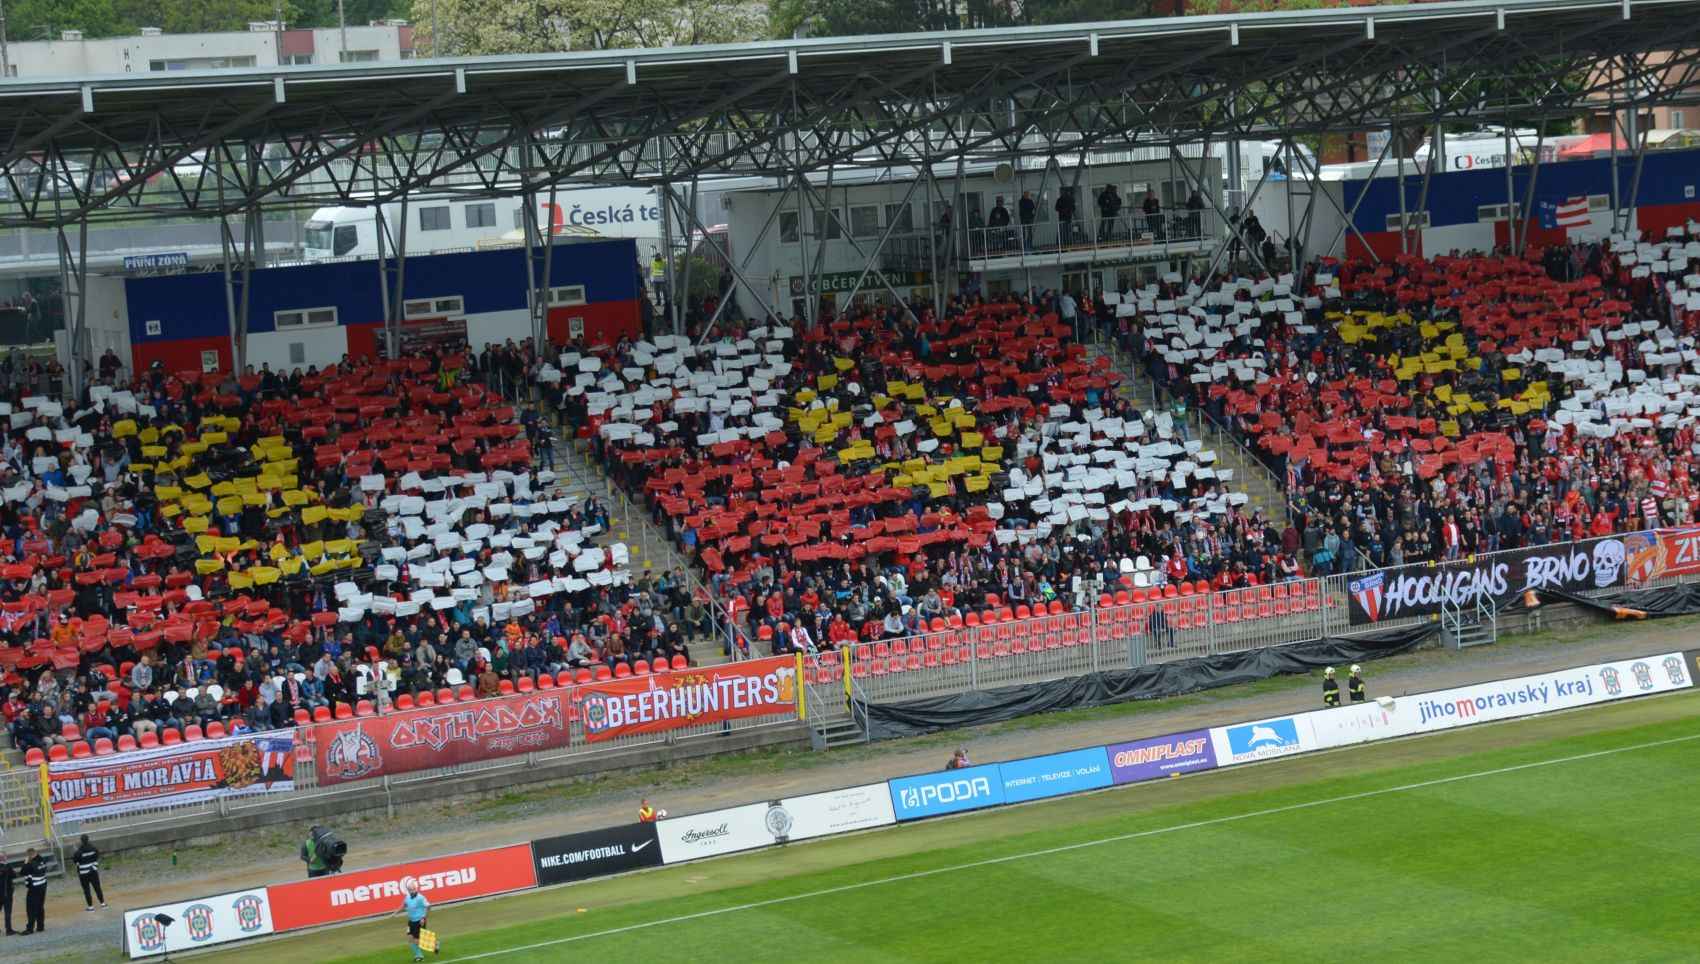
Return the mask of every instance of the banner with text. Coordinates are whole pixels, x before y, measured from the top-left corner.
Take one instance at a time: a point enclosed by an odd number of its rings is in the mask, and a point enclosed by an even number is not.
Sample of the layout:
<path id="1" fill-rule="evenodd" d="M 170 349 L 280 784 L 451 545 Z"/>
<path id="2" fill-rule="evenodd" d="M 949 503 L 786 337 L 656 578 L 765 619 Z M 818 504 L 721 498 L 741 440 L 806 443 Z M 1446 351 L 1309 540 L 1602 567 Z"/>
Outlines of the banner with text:
<path id="1" fill-rule="evenodd" d="M 279 932 L 340 922 L 392 912 L 400 908 L 408 880 L 418 881 L 420 892 L 434 905 L 532 888 L 536 883 L 532 846 L 527 843 L 507 847 L 304 880 L 270 887 L 273 922 Z"/>
<path id="2" fill-rule="evenodd" d="M 551 690 L 408 710 L 379 717 L 365 717 L 316 725 L 312 730 L 313 750 L 320 786 L 567 746 L 571 740 L 568 718 L 568 690 Z"/>
<path id="3" fill-rule="evenodd" d="M 74 818 L 92 818 L 159 806 L 184 804 L 224 797 L 294 790 L 294 741 L 292 731 L 277 732 L 197 741 L 115 755 L 56 762 L 49 765 L 51 807 L 56 815 Z"/>
<path id="4" fill-rule="evenodd" d="M 1114 783 L 1119 784 L 1138 782 L 1216 767 L 1216 762 L 1208 731 L 1197 730 L 1111 745 L 1106 748 L 1110 758 Z"/>
<path id="5" fill-rule="evenodd" d="M 794 657 L 777 657 L 586 684 L 574 689 L 582 698 L 586 740 L 599 741 L 634 734 L 661 732 L 697 724 L 766 716 L 795 716 L 797 711 L 796 663 Z"/>
<path id="6" fill-rule="evenodd" d="M 661 820 L 658 825 L 663 860 L 668 864 L 894 824 L 896 819 L 886 784 L 872 784 Z"/>
<path id="7" fill-rule="evenodd" d="M 1112 780 L 1110 762 L 1103 746 L 998 763 L 1005 803 L 1016 803 L 1111 786 Z"/>
<path id="8" fill-rule="evenodd" d="M 1498 606 L 1530 590 L 1555 590 L 1575 593 L 1624 585 L 1626 553 L 1623 539 L 1612 537 L 1587 542 L 1557 544 L 1486 555 L 1438 564 L 1414 564 L 1362 574 L 1348 580 L 1350 623 L 1358 626 L 1406 617 L 1438 614 L 1443 600 L 1468 609 L 1484 599 Z"/>
<path id="9" fill-rule="evenodd" d="M 532 841 L 531 846 L 536 866 L 535 871 L 539 887 L 604 876 L 660 865 L 662 861 L 655 823 L 639 822 L 622 827 L 581 832 Z"/>
<path id="10" fill-rule="evenodd" d="M 1694 679 L 1683 653 L 1667 653 L 1478 684 L 1439 691 L 1401 696 L 1385 705 L 1375 702 L 1306 713 L 1317 747 L 1325 748 L 1449 729 L 1472 724 L 1517 718 L 1691 687 Z"/>
<path id="11" fill-rule="evenodd" d="M 1626 566 L 1626 581 L 1632 583 L 1644 583 L 1660 577 L 1692 575 L 1700 572 L 1700 525 L 1627 533 L 1621 537 L 1625 548 Z"/>
<path id="12" fill-rule="evenodd" d="M 215 896 L 151 906 L 126 911 L 123 916 L 126 954 L 132 959 L 192 950 L 273 933 L 273 924 L 266 888 L 257 888 Z M 155 916 L 162 914 L 174 919 L 170 925 L 161 925 Z"/>

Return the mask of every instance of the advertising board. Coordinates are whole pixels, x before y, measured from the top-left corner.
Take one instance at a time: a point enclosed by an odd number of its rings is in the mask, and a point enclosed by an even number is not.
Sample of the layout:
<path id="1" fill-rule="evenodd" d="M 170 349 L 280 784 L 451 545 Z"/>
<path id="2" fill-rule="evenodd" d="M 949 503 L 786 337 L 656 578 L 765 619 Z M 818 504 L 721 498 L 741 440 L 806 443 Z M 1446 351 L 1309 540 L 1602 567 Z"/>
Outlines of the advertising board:
<path id="1" fill-rule="evenodd" d="M 671 863 L 894 824 L 896 819 L 887 785 L 882 783 L 841 789 L 663 820 L 657 825 L 664 862 Z"/>
<path id="2" fill-rule="evenodd" d="M 160 904 L 126 911 L 123 916 L 125 951 L 131 959 L 181 952 L 274 933 L 269 899 L 265 887 L 178 902 Z M 174 920 L 169 926 L 162 926 L 155 919 L 162 914 Z"/>
<path id="3" fill-rule="evenodd" d="M 1186 732 L 1116 744 L 1106 747 L 1114 784 L 1139 782 L 1199 770 L 1214 768 L 1217 764 L 1208 731 L 1195 730 Z"/>
<path id="4" fill-rule="evenodd" d="M 421 892 L 435 905 L 535 887 L 536 881 L 533 850 L 527 843 L 488 850 L 417 861 L 282 884 L 269 888 L 274 926 L 280 932 L 346 921 L 391 912 L 401 906 L 407 879 L 418 880 Z"/>
<path id="5" fill-rule="evenodd" d="M 582 696 L 585 739 L 594 742 L 631 734 L 661 732 L 701 723 L 775 715 L 795 716 L 797 694 L 796 663 L 793 657 L 776 657 L 585 684 L 575 689 Z"/>
<path id="6" fill-rule="evenodd" d="M 895 779 L 888 782 L 894 813 L 898 822 L 998 805 L 1005 802 L 1002 778 L 997 765 L 991 764 Z"/>
<path id="7" fill-rule="evenodd" d="M 878 783 L 784 799 L 781 804 L 790 822 L 789 828 L 782 834 L 774 831 L 783 824 L 779 815 L 770 812 L 766 817 L 767 828 L 775 837 L 794 841 L 891 825 L 897 822 L 887 784 Z"/>
<path id="8" fill-rule="evenodd" d="M 663 861 L 670 864 L 682 861 L 733 853 L 765 846 L 774 843 L 774 835 L 766 830 L 765 819 L 770 805 L 764 803 L 747 805 L 661 820 L 656 824 Z"/>
<path id="9" fill-rule="evenodd" d="M 538 886 L 545 886 L 610 875 L 660 865 L 662 861 L 655 823 L 638 822 L 627 826 L 575 833 L 532 841 L 531 846 Z"/>
<path id="10" fill-rule="evenodd" d="M 998 764 L 1005 803 L 1016 803 L 1111 786 L 1112 780 L 1109 758 L 1103 746 L 1005 762 Z"/>
<path id="11" fill-rule="evenodd" d="M 1432 565 L 1422 563 L 1369 572 L 1348 581 L 1349 618 L 1352 625 L 1370 624 L 1403 617 L 1437 614 L 1444 600 L 1469 608 L 1482 599 L 1501 604 L 1527 591 L 1544 589 L 1576 592 L 1617 587 L 1624 585 L 1626 548 L 1622 539 L 1613 537 L 1586 542 L 1546 545 Z"/>
<path id="12" fill-rule="evenodd" d="M 449 704 L 317 725 L 312 728 L 315 761 L 320 785 L 330 785 L 570 745 L 567 691 L 558 690 Z"/>
<path id="13" fill-rule="evenodd" d="M 1213 727 L 1209 732 L 1218 767 L 1263 760 L 1303 752 L 1317 748 L 1308 716 L 1300 714 L 1225 727 Z"/>
<path id="14" fill-rule="evenodd" d="M 107 816 L 148 807 L 183 804 L 226 797 L 293 790 L 295 739 L 290 731 L 203 740 L 120 754 L 50 763 L 49 772 L 51 807 L 56 815 L 79 818 Z"/>

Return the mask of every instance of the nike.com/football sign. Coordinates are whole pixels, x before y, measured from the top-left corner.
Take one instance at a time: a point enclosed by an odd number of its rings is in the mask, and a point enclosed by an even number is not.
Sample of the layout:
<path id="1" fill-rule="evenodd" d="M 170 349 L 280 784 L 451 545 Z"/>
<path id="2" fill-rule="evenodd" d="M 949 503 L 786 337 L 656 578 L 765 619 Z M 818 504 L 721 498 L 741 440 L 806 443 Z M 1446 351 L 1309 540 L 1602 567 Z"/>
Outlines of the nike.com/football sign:
<path id="1" fill-rule="evenodd" d="M 624 827 L 583 832 L 533 841 L 531 845 L 536 866 L 537 883 L 542 886 L 600 877 L 660 865 L 662 861 L 655 824 L 641 822 Z"/>

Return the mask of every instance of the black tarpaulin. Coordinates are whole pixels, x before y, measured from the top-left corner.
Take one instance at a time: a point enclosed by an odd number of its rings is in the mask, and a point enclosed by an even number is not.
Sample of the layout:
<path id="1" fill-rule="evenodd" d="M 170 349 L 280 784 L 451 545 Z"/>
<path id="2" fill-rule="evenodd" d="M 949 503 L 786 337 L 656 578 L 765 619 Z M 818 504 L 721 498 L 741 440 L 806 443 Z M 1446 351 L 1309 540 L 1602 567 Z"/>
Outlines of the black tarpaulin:
<path id="1" fill-rule="evenodd" d="M 1438 633 L 1438 622 L 1346 638 L 1334 637 L 1234 653 L 1189 659 L 1030 684 L 976 691 L 893 704 L 864 704 L 872 740 L 914 736 L 951 728 L 1000 722 L 1034 714 L 1148 699 L 1171 697 L 1217 687 L 1271 678 L 1281 674 L 1303 673 L 1326 666 L 1366 662 L 1411 650 Z"/>

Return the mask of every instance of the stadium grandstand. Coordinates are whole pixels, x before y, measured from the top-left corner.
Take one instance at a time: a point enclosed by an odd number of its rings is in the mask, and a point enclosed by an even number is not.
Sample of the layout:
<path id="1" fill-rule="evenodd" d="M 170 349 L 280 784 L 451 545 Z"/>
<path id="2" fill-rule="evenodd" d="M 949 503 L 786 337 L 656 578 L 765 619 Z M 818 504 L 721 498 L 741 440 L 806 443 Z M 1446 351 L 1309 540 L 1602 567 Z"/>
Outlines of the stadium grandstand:
<path id="1" fill-rule="evenodd" d="M 1609 194 L 1609 207 L 1585 225 L 1547 209 L 1538 159 L 1492 174 L 1500 203 L 1527 212 L 1469 237 L 1420 216 L 1449 173 L 1398 169 L 1396 192 L 1328 195 L 1315 168 L 1286 182 L 1285 244 L 1260 244 L 1243 217 L 1272 178 L 1233 198 L 1210 195 L 1210 237 L 1148 278 L 1105 272 L 989 291 L 941 283 L 901 299 L 869 252 L 862 278 L 894 296 L 825 304 L 806 279 L 803 312 L 786 312 L 731 252 L 767 237 L 717 239 L 690 198 L 716 177 L 788 178 L 799 204 L 838 168 L 907 166 L 930 185 L 956 164 L 1267 137 L 1282 140 L 1348 127 L 1440 139 L 1444 123 L 1503 124 L 1693 97 L 1693 9 L 1678 3 L 1505 0 L 911 37 L 803 40 L 728 50 L 643 51 L 0 82 L 8 143 L 0 224 L 55 233 L 65 303 L 57 356 L 6 360 L 0 478 L 0 693 L 8 736 L 6 836 L 45 841 L 70 830 L 226 816 L 237 796 L 249 812 L 396 775 L 453 777 L 772 726 L 828 744 L 866 737 L 867 703 L 1259 649 L 1441 616 L 1458 643 L 1491 631 L 1492 613 L 1400 608 L 1355 588 L 1357 576 L 1575 542 L 1594 555 L 1592 592 L 1660 576 L 1599 539 L 1688 527 L 1700 516 L 1700 203 L 1642 188 L 1643 150 L 1580 161 L 1610 188 L 1565 188 L 1556 203 Z M 655 187 L 671 251 L 713 255 L 724 284 L 651 302 L 634 243 L 560 241 L 545 218 L 559 184 Z M 167 214 L 218 220 L 225 245 L 218 273 L 162 278 L 91 273 L 78 231 Z M 268 264 L 265 212 L 402 201 L 376 262 Z M 447 184 L 460 199 L 522 192 L 519 249 L 404 257 L 410 209 Z M 221 778 L 127 794 L 87 779 L 202 746 Z M 638 722 L 609 715 L 616 696 L 733 679 L 778 682 L 713 690 L 726 705 Z M 1312 239 L 1313 211 L 1336 205 L 1340 238 Z M 1619 75 L 1660 58 L 1623 101 Z M 190 185 L 173 165 L 212 149 Z M 1495 97 L 1454 96 L 1488 82 Z"/>

